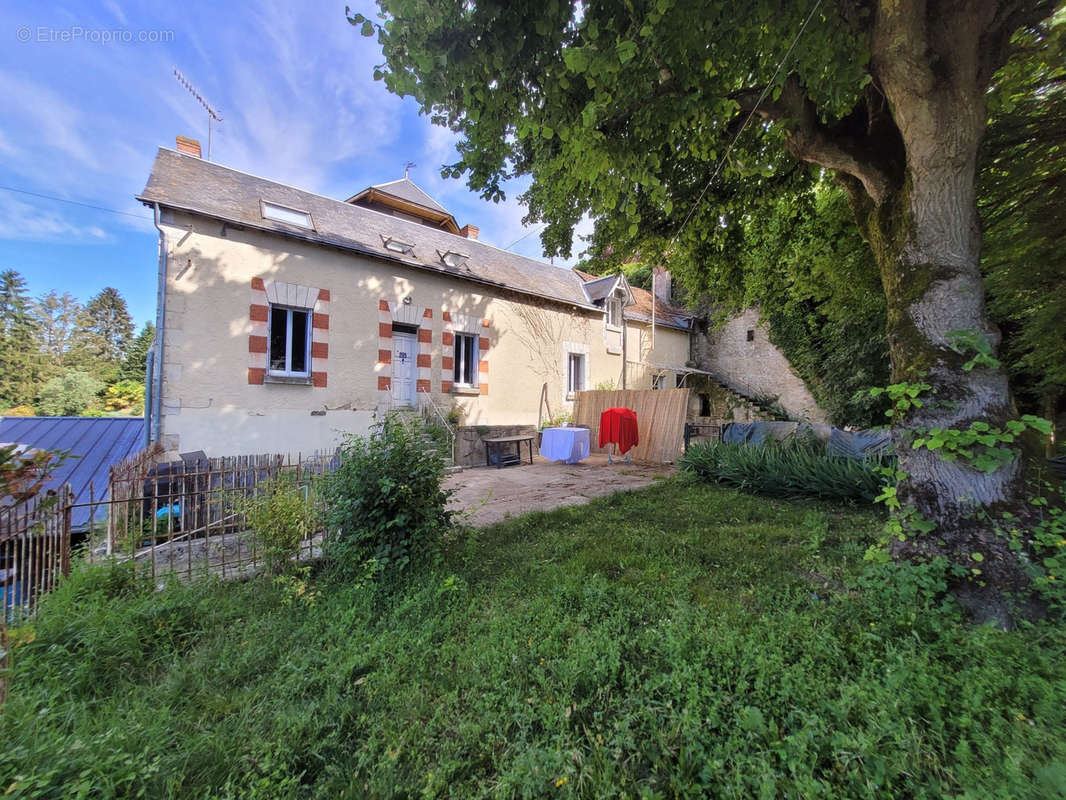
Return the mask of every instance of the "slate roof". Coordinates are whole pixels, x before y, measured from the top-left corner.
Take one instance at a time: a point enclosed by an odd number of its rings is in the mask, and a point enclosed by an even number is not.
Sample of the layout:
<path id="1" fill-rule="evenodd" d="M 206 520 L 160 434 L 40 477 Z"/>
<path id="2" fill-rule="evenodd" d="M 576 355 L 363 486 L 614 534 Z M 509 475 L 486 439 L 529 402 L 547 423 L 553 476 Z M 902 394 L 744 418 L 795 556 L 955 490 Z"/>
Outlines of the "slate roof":
<path id="1" fill-rule="evenodd" d="M 656 324 L 690 331 L 694 314 L 686 309 L 666 303 L 648 291 L 637 287 L 629 286 L 634 301 L 623 309 L 626 318 L 650 323 L 652 314 L 652 303 L 655 303 Z M 602 300 L 613 287 L 617 279 L 616 275 L 600 277 L 575 269 L 575 273 L 586 282 L 585 287 L 591 298 L 595 300 Z"/>
<path id="2" fill-rule="evenodd" d="M 373 185 L 370 189 L 376 189 L 404 200 L 438 212 L 454 216 L 427 193 L 407 177 L 390 182 Z M 366 193 L 366 189 L 346 201 L 350 203 L 356 198 Z"/>
<path id="3" fill-rule="evenodd" d="M 68 458 L 54 472 L 46 487 L 57 489 L 64 483 L 70 483 L 75 501 L 87 503 L 90 497 L 90 483 L 94 488 L 94 498 L 99 499 L 106 493 L 109 481 L 109 469 L 111 465 L 135 453 L 143 447 L 144 418 L 38 417 L 0 417 L 0 443 L 18 443 L 33 449 L 66 451 L 77 458 Z M 88 526 L 90 508 L 77 506 L 72 511 L 72 529 L 78 530 Z M 106 517 L 107 506 L 102 506 L 95 511 L 98 519 Z"/>
<path id="4" fill-rule="evenodd" d="M 499 249 L 480 241 L 295 188 L 161 147 L 145 188 L 137 198 L 146 203 L 158 203 L 164 207 L 201 214 L 231 223 L 351 251 L 420 269 L 586 308 L 595 308 L 583 290 L 583 280 L 573 271 Z M 310 213 L 314 230 L 262 218 L 260 201 L 267 201 Z M 447 267 L 437 253 L 451 250 L 470 256 L 462 267 Z M 403 255 L 384 249 L 384 239 L 389 237 L 415 245 L 411 253 Z"/>

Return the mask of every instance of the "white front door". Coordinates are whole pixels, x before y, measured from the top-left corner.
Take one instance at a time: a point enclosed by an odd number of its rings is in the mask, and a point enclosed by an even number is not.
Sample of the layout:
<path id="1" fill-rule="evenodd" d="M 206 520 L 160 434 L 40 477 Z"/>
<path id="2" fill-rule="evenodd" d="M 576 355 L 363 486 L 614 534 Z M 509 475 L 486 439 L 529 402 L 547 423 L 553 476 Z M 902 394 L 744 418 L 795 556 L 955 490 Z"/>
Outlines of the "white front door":
<path id="1" fill-rule="evenodd" d="M 417 355 L 418 347 L 417 338 L 414 334 L 394 332 L 393 337 L 393 352 L 392 361 L 393 369 L 392 386 L 393 402 L 397 405 L 416 405 L 416 395 Z"/>

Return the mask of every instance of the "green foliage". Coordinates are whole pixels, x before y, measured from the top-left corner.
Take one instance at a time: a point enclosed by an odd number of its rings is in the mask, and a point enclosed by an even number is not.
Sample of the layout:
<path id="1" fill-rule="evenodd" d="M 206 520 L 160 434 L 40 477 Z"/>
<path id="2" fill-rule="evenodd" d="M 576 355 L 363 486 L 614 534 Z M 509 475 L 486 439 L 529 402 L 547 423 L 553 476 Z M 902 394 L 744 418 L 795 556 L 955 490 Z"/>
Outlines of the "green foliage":
<path id="1" fill-rule="evenodd" d="M 104 396 L 105 408 L 110 411 L 125 411 L 133 415 L 138 416 L 144 413 L 145 387 L 143 383 L 132 380 L 122 380 L 107 387 Z"/>
<path id="2" fill-rule="evenodd" d="M 1001 362 L 992 355 L 993 349 L 992 344 L 987 337 L 974 330 L 955 330 L 947 332 L 946 336 L 953 350 L 963 355 L 972 354 L 972 358 L 961 367 L 966 371 L 970 371 L 977 367 L 995 369 L 999 367 Z"/>
<path id="3" fill-rule="evenodd" d="M 243 513 L 246 522 L 253 532 L 257 545 L 261 548 L 268 573 L 275 575 L 292 571 L 294 567 L 293 561 L 302 543 L 310 539 L 317 529 L 318 523 L 312 487 L 300 485 L 290 476 L 279 476 L 259 484 L 254 494 L 235 497 L 235 505 Z"/>
<path id="4" fill-rule="evenodd" d="M 44 450 L 25 451 L 20 444 L 4 443 L 0 445 L 0 498 L 10 498 L 18 502 L 32 497 L 38 493 L 48 481 L 52 472 L 68 457 L 66 453 Z"/>
<path id="5" fill-rule="evenodd" d="M 31 302 L 26 294 L 25 281 L 19 273 L 13 270 L 0 271 L 0 405 L 16 405 L 30 402 L 33 398 L 40 365 L 36 355 L 38 344 L 38 329 L 31 312 Z"/>
<path id="6" fill-rule="evenodd" d="M 990 312 L 1005 334 L 1002 355 L 1016 389 L 1031 406 L 1039 408 L 1041 398 L 1066 393 L 1066 339 L 1063 335 L 1063 300 L 1066 296 L 1066 227 L 1063 223 L 1063 199 L 1066 187 L 1066 91 L 1066 15 L 1060 9 L 1047 26 L 1028 28 L 1016 36 L 1017 52 L 1000 72 L 988 100 L 992 113 L 981 155 L 978 186 L 978 199 L 983 231 L 982 262 L 988 290 Z"/>
<path id="7" fill-rule="evenodd" d="M 52 290 L 38 298 L 34 304 L 32 312 L 39 332 L 41 353 L 50 361 L 54 370 L 68 365 L 67 360 L 76 335 L 76 325 L 83 308 L 76 298 L 66 292 L 61 295 Z"/>
<path id="8" fill-rule="evenodd" d="M 1023 554 L 1023 562 L 1038 594 L 1060 615 L 1066 615 L 1066 485 L 1060 484 L 1056 490 L 1046 485 L 1033 492 L 1029 501 L 1034 513 L 1024 522 L 1013 514 L 1006 514 L 996 521 L 999 534 L 1007 537 L 1012 549 Z"/>
<path id="9" fill-rule="evenodd" d="M 873 387 L 869 389 L 869 394 L 874 397 L 885 395 L 891 403 L 891 407 L 885 411 L 885 415 L 899 422 L 913 409 L 922 408 L 925 403 L 919 396 L 931 390 L 931 385 L 924 383 L 901 382 L 883 387 Z"/>
<path id="10" fill-rule="evenodd" d="M 149 321 L 132 340 L 129 345 L 119 374 L 120 380 L 131 381 L 143 384 L 146 378 L 147 358 L 150 349 L 155 337 L 155 326 Z"/>
<path id="11" fill-rule="evenodd" d="M 37 406 L 39 413 L 46 416 L 75 416 L 83 414 L 95 401 L 98 394 L 104 389 L 104 384 L 86 372 L 72 369 L 62 376 L 50 380 L 41 389 Z"/>
<path id="12" fill-rule="evenodd" d="M 945 460 L 951 461 L 962 458 L 976 470 L 991 473 L 1014 461 L 1018 455 L 1018 449 L 1009 446 L 1028 429 L 1047 436 L 1051 430 L 1051 422 L 1031 415 L 1024 415 L 1018 420 L 1007 420 L 1004 429 L 996 428 L 981 420 L 972 421 L 965 429 L 944 429 L 936 428 L 916 431 L 917 435 L 912 442 L 912 449 L 924 448 L 938 453 Z"/>
<path id="13" fill-rule="evenodd" d="M 115 287 L 106 287 L 91 299 L 80 312 L 77 322 L 71 357 L 79 366 L 107 382 L 116 380 L 133 338 L 133 323 L 125 300 Z"/>
<path id="14" fill-rule="evenodd" d="M 447 541 L 440 568 L 403 587 L 388 606 L 375 605 L 372 591 L 324 573 L 307 578 L 318 601 L 285 603 L 290 591 L 268 579 L 177 584 L 161 592 L 126 568 L 109 567 L 78 573 L 48 600 L 39 620 L 19 635 L 8 702 L 0 719 L 0 784 L 13 797 L 206 797 L 262 799 L 364 797 L 620 797 L 1047 798 L 1059 794 L 1065 757 L 1066 689 L 1061 679 L 1066 635 L 1051 623 L 1007 634 L 963 626 L 944 596 L 944 569 L 937 564 L 866 572 L 860 556 L 880 525 L 879 515 L 834 504 L 788 502 L 705 486 L 668 482 L 649 490 L 522 518 Z"/>
<path id="15" fill-rule="evenodd" d="M 348 437 L 342 446 L 340 467 L 324 478 L 325 523 L 330 533 L 329 552 L 333 560 L 349 573 L 368 560 L 373 560 L 392 576 L 402 575 L 409 567 L 423 567 L 436 551 L 442 534 L 450 523 L 450 513 L 446 508 L 449 493 L 442 488 L 444 461 L 435 449 L 425 447 L 420 427 L 412 427 L 396 415 L 390 415 L 366 437 Z"/>
<path id="16" fill-rule="evenodd" d="M 713 481 L 752 492 L 771 496 L 874 500 L 882 491 L 884 480 L 881 468 L 885 465 L 883 459 L 854 459 L 830 454 L 824 444 L 816 440 L 797 440 L 757 444 L 709 442 L 692 445 L 681 458 L 680 468 L 704 480 Z"/>

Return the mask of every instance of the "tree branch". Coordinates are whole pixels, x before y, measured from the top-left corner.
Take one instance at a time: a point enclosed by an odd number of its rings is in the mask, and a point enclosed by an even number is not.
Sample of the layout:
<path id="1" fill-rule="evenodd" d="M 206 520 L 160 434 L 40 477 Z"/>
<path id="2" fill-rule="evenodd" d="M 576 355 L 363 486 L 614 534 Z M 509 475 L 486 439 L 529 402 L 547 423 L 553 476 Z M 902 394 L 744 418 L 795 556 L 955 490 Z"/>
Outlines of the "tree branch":
<path id="1" fill-rule="evenodd" d="M 814 104 L 810 101 L 796 76 L 789 75 L 777 100 L 764 99 L 758 107 L 754 107 L 760 92 L 749 90 L 733 95 L 741 107 L 741 114 L 745 116 L 754 109 L 756 115 L 763 119 L 778 122 L 786 128 L 786 147 L 795 158 L 853 176 L 859 181 L 873 202 L 879 205 L 896 182 L 887 153 L 874 150 L 869 132 L 870 124 L 856 125 L 855 115 L 860 114 L 871 121 L 880 121 L 879 115 L 872 114 L 866 102 L 860 104 L 852 114 L 836 126 L 830 127 L 821 122 Z"/>

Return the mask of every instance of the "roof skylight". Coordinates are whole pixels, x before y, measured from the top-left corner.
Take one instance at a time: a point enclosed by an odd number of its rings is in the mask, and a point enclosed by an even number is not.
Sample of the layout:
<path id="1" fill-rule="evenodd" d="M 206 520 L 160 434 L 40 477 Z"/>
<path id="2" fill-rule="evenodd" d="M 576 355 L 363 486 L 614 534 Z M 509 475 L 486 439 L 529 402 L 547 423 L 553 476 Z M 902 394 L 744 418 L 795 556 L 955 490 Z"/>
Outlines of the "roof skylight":
<path id="1" fill-rule="evenodd" d="M 310 214 L 306 212 L 265 201 L 261 201 L 261 209 L 263 218 L 313 230 L 314 226 Z"/>
<path id="2" fill-rule="evenodd" d="M 451 250 L 441 252 L 438 250 L 438 255 L 443 263 L 450 267 L 456 268 L 464 265 L 470 256 Z"/>
<path id="3" fill-rule="evenodd" d="M 413 249 L 414 245 L 409 243 L 403 242 L 392 237 L 388 237 L 382 236 L 383 246 L 388 250 L 403 254 L 409 254 Z"/>

